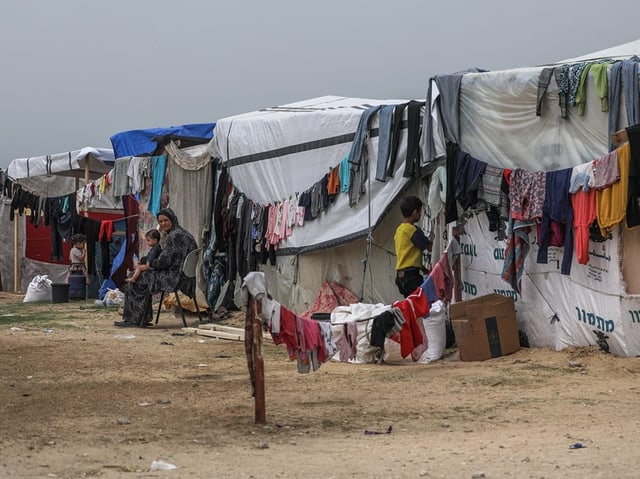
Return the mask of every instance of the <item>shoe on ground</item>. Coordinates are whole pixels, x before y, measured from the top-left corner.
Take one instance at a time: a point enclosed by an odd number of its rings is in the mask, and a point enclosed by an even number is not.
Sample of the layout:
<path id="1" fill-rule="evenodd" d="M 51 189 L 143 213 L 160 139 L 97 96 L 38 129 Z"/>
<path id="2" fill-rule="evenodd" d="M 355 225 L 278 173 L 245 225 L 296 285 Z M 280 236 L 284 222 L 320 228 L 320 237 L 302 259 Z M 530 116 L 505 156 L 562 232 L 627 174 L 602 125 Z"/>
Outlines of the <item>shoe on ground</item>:
<path id="1" fill-rule="evenodd" d="M 114 324 L 114 326 L 119 327 L 138 327 L 138 325 L 131 322 L 125 321 L 115 321 Z"/>

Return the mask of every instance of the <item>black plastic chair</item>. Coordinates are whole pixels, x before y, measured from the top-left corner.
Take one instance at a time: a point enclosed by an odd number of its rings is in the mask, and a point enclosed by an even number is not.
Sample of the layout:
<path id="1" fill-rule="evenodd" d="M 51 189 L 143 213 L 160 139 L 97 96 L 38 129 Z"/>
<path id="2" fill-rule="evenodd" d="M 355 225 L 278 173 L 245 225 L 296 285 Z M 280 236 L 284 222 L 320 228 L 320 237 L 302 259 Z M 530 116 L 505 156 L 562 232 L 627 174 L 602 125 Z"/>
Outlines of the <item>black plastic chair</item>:
<path id="1" fill-rule="evenodd" d="M 185 258 L 182 268 L 182 273 L 189 278 L 196 278 L 197 267 L 202 249 L 198 248 L 190 252 Z M 180 302 L 180 297 L 178 287 L 172 292 L 175 294 L 176 300 L 180 309 L 183 324 L 186 328 L 188 325 L 185 317 L 184 310 Z M 162 308 L 162 302 L 166 293 L 162 291 L 158 308 L 155 320 L 155 324 L 157 325 L 159 320 L 160 312 Z M 196 298 L 197 285 L 191 298 L 194 302 L 200 321 L 202 321 L 201 313 Z"/>

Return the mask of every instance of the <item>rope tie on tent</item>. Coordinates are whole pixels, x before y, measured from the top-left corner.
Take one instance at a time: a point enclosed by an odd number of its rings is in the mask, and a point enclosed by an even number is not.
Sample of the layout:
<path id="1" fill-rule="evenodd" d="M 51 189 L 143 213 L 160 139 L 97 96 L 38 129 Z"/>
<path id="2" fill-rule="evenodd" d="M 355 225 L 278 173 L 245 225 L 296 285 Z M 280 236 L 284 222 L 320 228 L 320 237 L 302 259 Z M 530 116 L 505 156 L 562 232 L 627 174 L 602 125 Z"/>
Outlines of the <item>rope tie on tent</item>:
<path id="1" fill-rule="evenodd" d="M 372 246 L 377 248 L 394 257 L 396 256 L 396 253 L 374 242 L 372 242 Z"/>
<path id="2" fill-rule="evenodd" d="M 365 257 L 361 259 L 363 266 L 363 273 L 360 292 L 359 296 L 361 301 L 364 299 L 364 291 L 367 268 L 369 256 L 370 256 L 372 240 L 371 221 L 371 175 L 369 171 L 367 173 L 367 187 L 368 209 L 368 226 L 365 250 Z M 367 133 L 364 143 L 366 148 L 368 144 L 369 136 Z M 369 170 L 369 160 L 366 166 Z"/>

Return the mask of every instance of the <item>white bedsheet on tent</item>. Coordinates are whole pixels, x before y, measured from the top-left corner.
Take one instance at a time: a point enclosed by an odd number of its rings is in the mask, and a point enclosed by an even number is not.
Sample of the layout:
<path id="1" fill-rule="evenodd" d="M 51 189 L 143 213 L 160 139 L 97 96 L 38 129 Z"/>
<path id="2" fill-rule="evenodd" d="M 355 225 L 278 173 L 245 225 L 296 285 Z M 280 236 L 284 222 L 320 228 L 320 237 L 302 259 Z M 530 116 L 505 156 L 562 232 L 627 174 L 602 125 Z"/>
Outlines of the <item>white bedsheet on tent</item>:
<path id="1" fill-rule="evenodd" d="M 377 135 L 369 137 L 370 169 L 368 191 L 355 206 L 350 207 L 347 193 L 338 194 L 336 201 L 318 218 L 294 229 L 291 237 L 281 243 L 276 267 L 265 266 L 269 289 L 279 301 L 296 311 L 303 311 L 312 303 L 323 281 L 336 281 L 370 302 L 390 302 L 399 297 L 394 279 L 393 231 L 401 219 L 398 211 L 388 215 L 396 198 L 409 185 L 409 180 L 403 177 L 406 139 L 406 128 L 401 135 L 394 175 L 384 182 L 376 181 Z M 363 111 L 370 106 L 404 103 L 408 100 L 377 100 L 327 96 L 223 119 L 218 121 L 212 145 L 214 152 L 228 167 L 234 185 L 250 199 L 261 204 L 284 200 L 294 194 L 304 192 L 340 163 L 350 151 L 354 134 Z M 372 244 L 368 257 L 366 236 L 372 230 Z M 374 130 L 377 126 L 377 114 L 371 123 Z"/>
<path id="2" fill-rule="evenodd" d="M 549 247 L 549 264 L 536 264 L 538 247 L 534 240 L 526 260 L 521 293 L 517 294 L 501 277 L 506 242 L 495 240 L 495 233 L 488 232 L 487 216 L 481 213 L 468 220 L 462 240 L 463 299 L 495 292 L 515 297 L 519 325 L 527 334 L 532 346 L 561 348 L 597 344 L 599 338 L 606 340 L 610 351 L 616 355 L 633 356 L 640 354 L 640 302 L 637 295 L 627 294 L 624 287 L 632 278 L 622 274 L 639 250 L 640 234 L 623 226 L 614 231 L 614 239 L 601 243 L 589 242 L 590 260 L 588 265 L 579 265 L 574 257 L 570 276 L 561 275 L 559 266 L 564 249 Z M 609 133 L 608 128 L 609 112 L 601 112 L 601 104 L 591 74 L 587 80 L 585 113 L 580 116 L 576 107 L 568 107 L 569 118 L 561 119 L 557 83 L 552 80 L 544 97 L 541 116 L 536 116 L 536 101 L 539 76 L 544 66 L 503 71 L 465 74 L 462 78 L 459 104 L 460 148 L 474 157 L 494 166 L 506 168 L 522 168 L 531 171 L 549 171 L 575 166 L 603 156 L 608 152 Z M 570 63 L 593 58 L 628 56 L 640 52 L 640 40 L 565 61 Z M 622 94 L 619 128 L 627 126 Z"/>

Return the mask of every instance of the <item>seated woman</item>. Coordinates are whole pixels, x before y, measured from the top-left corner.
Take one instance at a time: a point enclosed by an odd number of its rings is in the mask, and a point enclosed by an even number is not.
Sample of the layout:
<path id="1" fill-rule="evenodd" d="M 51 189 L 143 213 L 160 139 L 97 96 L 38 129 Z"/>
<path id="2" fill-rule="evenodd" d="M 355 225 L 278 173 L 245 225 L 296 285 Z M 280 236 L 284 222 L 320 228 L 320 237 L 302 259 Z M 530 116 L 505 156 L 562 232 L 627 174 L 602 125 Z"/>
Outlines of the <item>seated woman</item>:
<path id="1" fill-rule="evenodd" d="M 197 248 L 196 241 L 190 233 L 180 226 L 174 212 L 168 208 L 164 208 L 157 215 L 160 230 L 168 234 L 160 255 L 154 259 L 141 266 L 141 274 L 137 281 L 128 283 L 124 290 L 125 295 L 123 315 L 123 321 L 116 321 L 114 325 L 120 327 L 144 327 L 150 325 L 152 315 L 151 294 L 161 291 L 172 293 L 176 288 L 188 295 L 193 295 L 195 291 L 195 278 L 187 278 L 182 272 L 182 268 L 186 255 Z"/>

